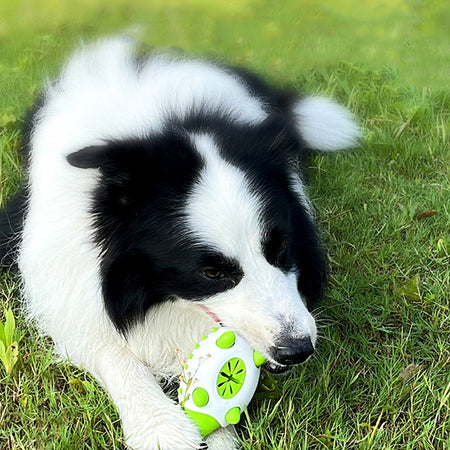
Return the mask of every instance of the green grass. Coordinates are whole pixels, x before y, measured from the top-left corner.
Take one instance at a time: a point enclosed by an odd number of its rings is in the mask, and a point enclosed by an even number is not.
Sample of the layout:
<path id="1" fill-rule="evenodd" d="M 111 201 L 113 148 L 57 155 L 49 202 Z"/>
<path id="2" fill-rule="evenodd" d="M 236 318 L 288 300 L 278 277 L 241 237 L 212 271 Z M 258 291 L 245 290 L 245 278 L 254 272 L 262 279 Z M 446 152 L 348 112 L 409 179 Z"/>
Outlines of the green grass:
<path id="1" fill-rule="evenodd" d="M 79 0 L 58 8 L 63 2 L 44 0 L 36 2 L 0 2 L 0 201 L 2 205 L 18 188 L 21 171 L 18 155 L 22 118 L 47 76 L 55 75 L 64 55 L 82 38 L 88 38 L 126 28 L 135 23 L 149 24 L 143 31 L 144 41 L 157 46 L 178 46 L 197 53 L 222 55 L 233 63 L 248 65 L 279 84 L 290 84 L 305 92 L 333 96 L 353 110 L 367 133 L 362 147 L 347 154 L 315 156 L 311 169 L 311 189 L 331 259 L 331 282 L 327 297 L 316 312 L 321 333 L 319 349 L 311 362 L 285 377 L 265 377 L 240 431 L 244 449 L 448 449 L 450 445 L 450 94 L 448 87 L 449 48 L 447 2 L 362 2 L 339 1 L 320 4 L 307 0 L 278 2 L 261 1 L 219 2 L 168 0 L 164 2 Z M 11 377 L 0 367 L 0 449 L 98 449 L 121 448 L 121 429 L 115 408 L 92 377 L 66 363 L 56 363 L 52 356 L 48 340 L 27 325 L 19 307 L 18 279 L 8 273 L 0 277 L 0 313 L 8 305 L 16 313 L 19 340 L 19 360 Z"/>

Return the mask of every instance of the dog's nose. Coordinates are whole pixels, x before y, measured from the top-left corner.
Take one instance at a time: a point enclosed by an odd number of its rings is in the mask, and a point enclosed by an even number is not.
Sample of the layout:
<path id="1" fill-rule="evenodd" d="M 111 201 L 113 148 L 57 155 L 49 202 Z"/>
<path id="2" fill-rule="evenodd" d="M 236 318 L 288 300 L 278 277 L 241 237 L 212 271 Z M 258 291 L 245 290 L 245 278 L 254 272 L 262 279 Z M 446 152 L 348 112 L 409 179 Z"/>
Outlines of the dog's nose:
<path id="1" fill-rule="evenodd" d="M 305 338 L 291 339 L 272 347 L 272 356 L 277 363 L 284 365 L 293 365 L 301 363 L 307 360 L 310 355 L 314 352 L 314 348 L 310 338 L 306 336 Z"/>

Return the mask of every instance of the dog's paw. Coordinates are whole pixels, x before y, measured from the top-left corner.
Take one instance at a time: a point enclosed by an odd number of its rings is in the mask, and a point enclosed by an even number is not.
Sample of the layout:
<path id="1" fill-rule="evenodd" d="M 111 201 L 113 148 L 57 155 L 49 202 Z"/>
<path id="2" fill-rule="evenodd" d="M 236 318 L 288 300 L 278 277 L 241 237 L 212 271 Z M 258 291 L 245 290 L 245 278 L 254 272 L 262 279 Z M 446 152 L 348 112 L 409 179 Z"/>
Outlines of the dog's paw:
<path id="1" fill-rule="evenodd" d="M 125 440 L 127 447 L 131 450 L 195 450 L 208 448 L 208 445 L 201 447 L 204 441 L 197 429 L 190 419 L 179 410 L 179 414 L 167 415 L 154 415 L 146 420 L 142 417 L 137 418 L 134 422 L 124 421 L 123 426 Z"/>
<path id="2" fill-rule="evenodd" d="M 170 433 L 166 436 L 160 435 L 159 436 L 153 432 L 138 436 L 129 435 L 126 441 L 126 448 L 130 450 L 205 450 L 209 448 L 207 444 L 201 442 L 201 437 L 197 436 L 193 437 L 187 434 L 182 435 L 177 433 L 176 437 Z"/>
<path id="3" fill-rule="evenodd" d="M 239 442 L 236 435 L 235 430 L 233 426 L 226 426 L 228 427 L 218 429 L 213 432 L 207 437 L 206 441 L 208 450 L 234 450 L 239 448 Z"/>

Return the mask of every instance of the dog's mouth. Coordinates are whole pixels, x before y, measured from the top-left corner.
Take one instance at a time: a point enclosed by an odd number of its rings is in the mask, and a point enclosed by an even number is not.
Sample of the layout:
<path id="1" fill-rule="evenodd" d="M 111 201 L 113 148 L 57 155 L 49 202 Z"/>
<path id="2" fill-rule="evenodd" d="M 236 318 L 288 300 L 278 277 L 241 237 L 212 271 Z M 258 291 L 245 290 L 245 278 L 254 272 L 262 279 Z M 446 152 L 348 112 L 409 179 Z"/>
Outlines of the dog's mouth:
<path id="1" fill-rule="evenodd" d="M 287 372 L 291 370 L 296 366 L 294 365 L 282 365 L 273 362 L 267 361 L 268 362 L 264 363 L 262 367 L 267 371 L 273 374 L 282 374 Z"/>

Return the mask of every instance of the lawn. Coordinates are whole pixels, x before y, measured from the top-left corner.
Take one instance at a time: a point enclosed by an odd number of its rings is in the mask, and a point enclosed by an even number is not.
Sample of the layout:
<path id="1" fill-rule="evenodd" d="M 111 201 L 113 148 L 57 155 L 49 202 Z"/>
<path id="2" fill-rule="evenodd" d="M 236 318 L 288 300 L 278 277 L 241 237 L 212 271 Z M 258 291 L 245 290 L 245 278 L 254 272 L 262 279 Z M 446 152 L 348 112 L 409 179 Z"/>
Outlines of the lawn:
<path id="1" fill-rule="evenodd" d="M 450 219 L 450 40 L 448 29 L 450 10 L 447 2 L 414 0 L 317 2 L 310 0 L 257 1 L 145 0 L 0 1 L 0 205 L 17 190 L 22 171 L 18 153 L 23 117 L 46 80 L 56 75 L 64 56 L 79 42 L 119 31 L 137 33 L 145 42 L 158 47 L 177 47 L 250 67 L 277 84 L 292 86 L 304 92 L 332 96 L 352 109 L 366 133 L 361 148 L 337 155 L 318 155 L 312 160 L 310 192 L 316 206 L 331 262 L 330 288 L 316 312 L 321 335 L 314 359 L 287 376 L 273 377 L 264 374 L 257 393 L 239 430 L 243 449 L 450 449 Z M 50 342 L 25 322 L 19 306 L 19 282 L 13 274 L 2 274 L 0 280 L 0 321 L 4 321 L 3 308 L 11 307 L 16 317 L 16 336 L 19 340 L 19 358 L 10 376 L 0 364 L 0 449 L 117 449 L 122 447 L 120 424 L 113 405 L 92 377 L 67 363 L 57 363 L 52 356 Z"/>

